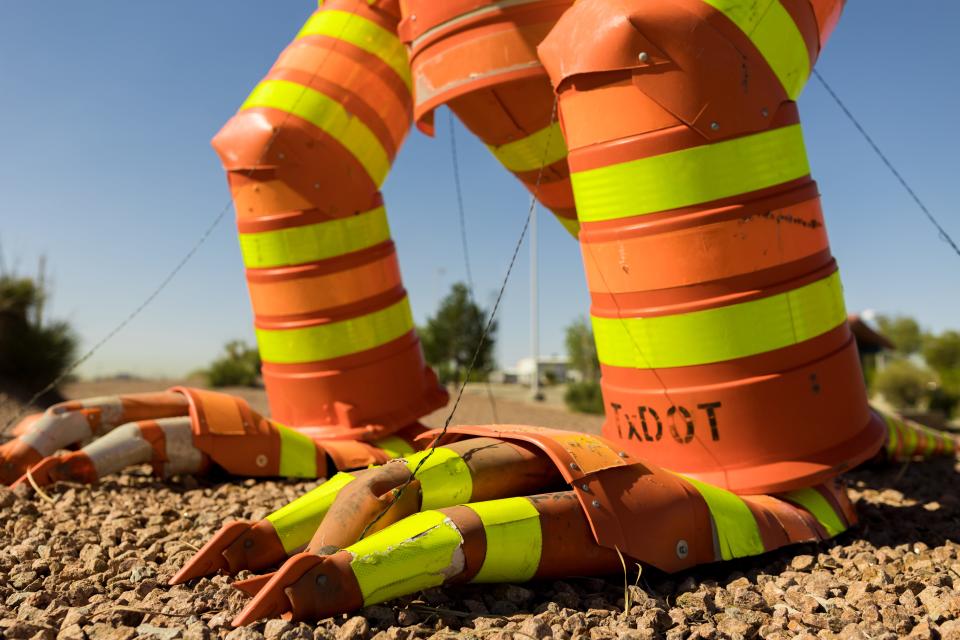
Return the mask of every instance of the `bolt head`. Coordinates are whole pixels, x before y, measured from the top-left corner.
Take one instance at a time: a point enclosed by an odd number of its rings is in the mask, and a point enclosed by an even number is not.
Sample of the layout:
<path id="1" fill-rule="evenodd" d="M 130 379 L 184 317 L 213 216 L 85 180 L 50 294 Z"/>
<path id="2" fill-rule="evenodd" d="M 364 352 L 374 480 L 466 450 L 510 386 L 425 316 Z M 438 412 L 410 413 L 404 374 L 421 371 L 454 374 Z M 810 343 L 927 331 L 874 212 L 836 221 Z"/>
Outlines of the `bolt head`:
<path id="1" fill-rule="evenodd" d="M 598 499 L 597 501 L 596 499 L 591 502 L 592 507 L 596 508 L 600 508 L 601 506 L 601 504 Z"/>
<path id="2" fill-rule="evenodd" d="M 580 467 L 575 462 L 571 462 L 570 464 L 569 462 L 569 468 L 572 470 L 576 471 L 580 470 Z"/>
<path id="3" fill-rule="evenodd" d="M 762 107 L 761 112 L 762 117 L 767 117 L 769 116 L 769 112 L 767 108 L 763 108 Z"/>
<path id="4" fill-rule="evenodd" d="M 638 54 L 638 58 L 640 62 L 647 62 L 649 59 L 649 55 L 646 51 L 642 51 Z"/>
<path id="5" fill-rule="evenodd" d="M 689 554 L 689 547 L 687 541 L 683 539 L 679 539 L 676 544 L 676 551 L 677 557 L 681 559 L 685 559 Z"/>
<path id="6" fill-rule="evenodd" d="M 589 492 L 591 490 L 590 489 L 589 485 L 584 483 L 585 484 L 581 484 L 581 490 L 585 492 Z"/>
<path id="7" fill-rule="evenodd" d="M 261 468 L 266 466 L 268 462 L 267 455 L 261 454 L 256 457 L 255 462 L 256 465 Z"/>
<path id="8" fill-rule="evenodd" d="M 711 130 L 716 131 L 720 129 L 720 127 L 719 123 L 714 121 L 715 122 L 711 122 L 710 126 Z"/>
<path id="9" fill-rule="evenodd" d="M 620 451 L 619 453 L 618 451 L 618 456 L 622 458 L 627 458 L 628 456 L 628 454 L 624 451 Z"/>

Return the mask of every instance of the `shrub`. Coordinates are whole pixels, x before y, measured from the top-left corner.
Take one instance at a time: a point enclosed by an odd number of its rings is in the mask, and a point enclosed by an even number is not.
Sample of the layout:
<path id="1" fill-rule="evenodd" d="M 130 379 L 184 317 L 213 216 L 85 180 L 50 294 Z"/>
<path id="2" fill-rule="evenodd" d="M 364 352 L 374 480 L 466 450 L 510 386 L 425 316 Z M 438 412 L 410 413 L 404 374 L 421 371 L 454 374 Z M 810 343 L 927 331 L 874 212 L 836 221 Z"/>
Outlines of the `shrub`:
<path id="1" fill-rule="evenodd" d="M 916 408 L 922 399 L 926 397 L 936 384 L 936 380 L 934 374 L 928 370 L 920 367 L 905 359 L 892 361 L 874 375 L 874 389 L 885 397 L 887 401 L 898 408 Z"/>
<path id="2" fill-rule="evenodd" d="M 212 363 L 208 369 L 204 372 L 209 385 L 213 387 L 242 386 L 259 386 L 261 363 L 257 349 L 248 345 L 242 341 L 231 341 L 224 346 L 226 354 Z"/>
<path id="3" fill-rule="evenodd" d="M 78 339 L 68 324 L 64 322 L 44 322 L 41 312 L 48 293 L 32 278 L 23 278 L 10 275 L 0 275 L 0 376 L 28 389 L 36 389 L 45 386 L 64 374 L 75 359 Z"/>
<path id="4" fill-rule="evenodd" d="M 564 396 L 564 402 L 570 410 L 582 413 L 595 414 L 604 414 L 604 404 L 599 383 L 592 381 L 576 382 L 568 384 Z"/>

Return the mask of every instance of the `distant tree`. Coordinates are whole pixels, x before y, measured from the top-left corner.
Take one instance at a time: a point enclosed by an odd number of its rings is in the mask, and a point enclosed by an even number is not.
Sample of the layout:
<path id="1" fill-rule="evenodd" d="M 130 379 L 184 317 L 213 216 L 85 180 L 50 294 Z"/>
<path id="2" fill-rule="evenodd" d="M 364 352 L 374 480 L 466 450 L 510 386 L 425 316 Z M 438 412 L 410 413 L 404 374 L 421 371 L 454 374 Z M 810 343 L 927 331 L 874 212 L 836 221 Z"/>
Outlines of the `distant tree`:
<path id="1" fill-rule="evenodd" d="M 465 284 L 457 282 L 453 285 L 450 292 L 441 302 L 436 314 L 428 319 L 426 324 L 419 331 L 426 361 L 436 368 L 438 375 L 443 382 L 461 381 L 477 352 L 477 359 L 471 377 L 475 379 L 485 379 L 495 365 L 493 356 L 496 338 L 497 322 L 493 322 L 481 346 L 481 337 L 488 320 L 488 312 L 480 307 L 473 301 Z"/>
<path id="2" fill-rule="evenodd" d="M 928 334 L 924 337 L 923 356 L 928 366 L 938 374 L 940 385 L 931 393 L 929 405 L 932 410 L 938 410 L 942 412 L 948 417 L 956 413 L 960 399 L 960 332 L 953 330 L 948 330 L 938 335 Z"/>
<path id="3" fill-rule="evenodd" d="M 897 359 L 890 362 L 881 370 L 876 373 L 874 381 L 874 389 L 883 395 L 885 399 L 897 408 L 916 408 L 922 399 L 928 396 L 929 392 L 936 387 L 936 378 L 932 371 L 920 367 L 906 359 Z"/>
<path id="4" fill-rule="evenodd" d="M 600 374 L 599 362 L 594 338 L 591 325 L 586 318 L 580 317 L 565 329 L 565 340 L 567 355 L 569 359 L 571 368 L 580 372 L 584 382 L 595 382 L 599 380 Z"/>
<path id="5" fill-rule="evenodd" d="M 878 315 L 876 321 L 880 331 L 894 343 L 897 352 L 906 355 L 911 355 L 920 351 L 923 343 L 923 338 L 921 330 L 916 320 L 908 316 L 900 315 L 894 316 Z"/>
<path id="6" fill-rule="evenodd" d="M 213 387 L 242 386 L 258 386 L 260 381 L 261 360 L 257 349 L 240 340 L 234 340 L 226 344 L 224 348 L 225 354 L 213 362 L 204 372 L 208 384 Z"/>
<path id="7" fill-rule="evenodd" d="M 0 377 L 20 387 L 35 390 L 45 386 L 63 374 L 76 358 L 77 338 L 68 324 L 60 321 L 48 322 L 44 320 L 42 310 L 48 295 L 42 280 L 0 273 Z"/>

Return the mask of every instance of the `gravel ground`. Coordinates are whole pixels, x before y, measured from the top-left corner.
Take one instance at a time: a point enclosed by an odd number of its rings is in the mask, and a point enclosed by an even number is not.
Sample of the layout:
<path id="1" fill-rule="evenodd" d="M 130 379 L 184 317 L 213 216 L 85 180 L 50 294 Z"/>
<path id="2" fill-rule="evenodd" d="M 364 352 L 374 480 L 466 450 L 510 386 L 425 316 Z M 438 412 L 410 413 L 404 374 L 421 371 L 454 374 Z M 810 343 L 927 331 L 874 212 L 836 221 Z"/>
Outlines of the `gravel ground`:
<path id="1" fill-rule="evenodd" d="M 150 478 L 147 467 L 111 478 L 94 487 L 59 484 L 47 490 L 52 504 L 28 489 L 0 490 L 0 633 L 9 638 L 176 639 L 284 640 L 435 637 L 518 638 L 667 638 L 756 637 L 889 638 L 904 637 L 960 639 L 960 544 L 960 498 L 958 494 L 960 466 L 952 461 L 866 469 L 850 474 L 862 525 L 830 543 L 798 546 L 751 560 L 709 566 L 671 577 L 648 569 L 630 589 L 629 609 L 625 610 L 623 575 L 602 579 L 580 578 L 522 585 L 473 586 L 439 589 L 310 626 L 274 620 L 234 631 L 228 623 L 246 601 L 222 575 L 189 586 L 167 587 L 164 583 L 226 519 L 257 518 L 315 486 L 315 482 L 185 480 L 164 484 Z M 501 419 L 595 430 L 600 421 L 518 401 L 497 402 Z M 470 393 L 458 413 L 463 422 L 480 421 L 489 408 L 483 395 Z"/>

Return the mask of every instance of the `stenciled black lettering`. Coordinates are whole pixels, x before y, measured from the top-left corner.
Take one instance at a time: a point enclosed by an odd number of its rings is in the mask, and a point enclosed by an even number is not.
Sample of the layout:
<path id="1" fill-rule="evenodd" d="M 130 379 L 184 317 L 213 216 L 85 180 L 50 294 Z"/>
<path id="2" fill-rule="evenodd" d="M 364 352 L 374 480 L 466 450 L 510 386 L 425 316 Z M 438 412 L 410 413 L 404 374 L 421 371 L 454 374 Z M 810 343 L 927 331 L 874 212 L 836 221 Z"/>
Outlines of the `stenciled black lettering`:
<path id="1" fill-rule="evenodd" d="M 661 440 L 663 429 L 661 421 L 656 411 L 651 407 L 643 406 L 639 406 L 638 411 L 645 440 L 652 442 Z M 650 434 L 646 417 L 647 411 L 656 423 L 656 431 L 655 436 L 651 436 Z"/>
<path id="2" fill-rule="evenodd" d="M 643 440 L 640 435 L 631 419 L 630 420 L 630 415 L 625 413 L 624 416 L 627 422 L 628 426 L 628 439 L 634 439 L 638 441 L 638 442 L 642 442 Z"/>
<path id="3" fill-rule="evenodd" d="M 712 441 L 717 441 L 720 439 L 718 425 L 718 421 L 716 413 L 716 409 L 721 408 L 722 404 L 719 402 L 713 402 L 698 404 L 697 408 L 706 412 L 711 432 Z"/>
<path id="4" fill-rule="evenodd" d="M 678 405 L 670 407 L 666 413 L 667 419 L 672 419 L 670 422 L 670 428 L 671 434 L 675 441 L 681 444 L 687 444 L 693 440 L 695 432 L 695 426 L 690 412 L 685 407 Z M 677 429 L 675 415 L 679 412 L 682 417 L 686 426 L 686 433 L 682 437 Z"/>
<path id="5" fill-rule="evenodd" d="M 619 404 L 611 401 L 610 405 L 614 412 L 617 432 L 619 438 L 623 438 L 620 419 L 620 410 L 623 406 Z"/>

